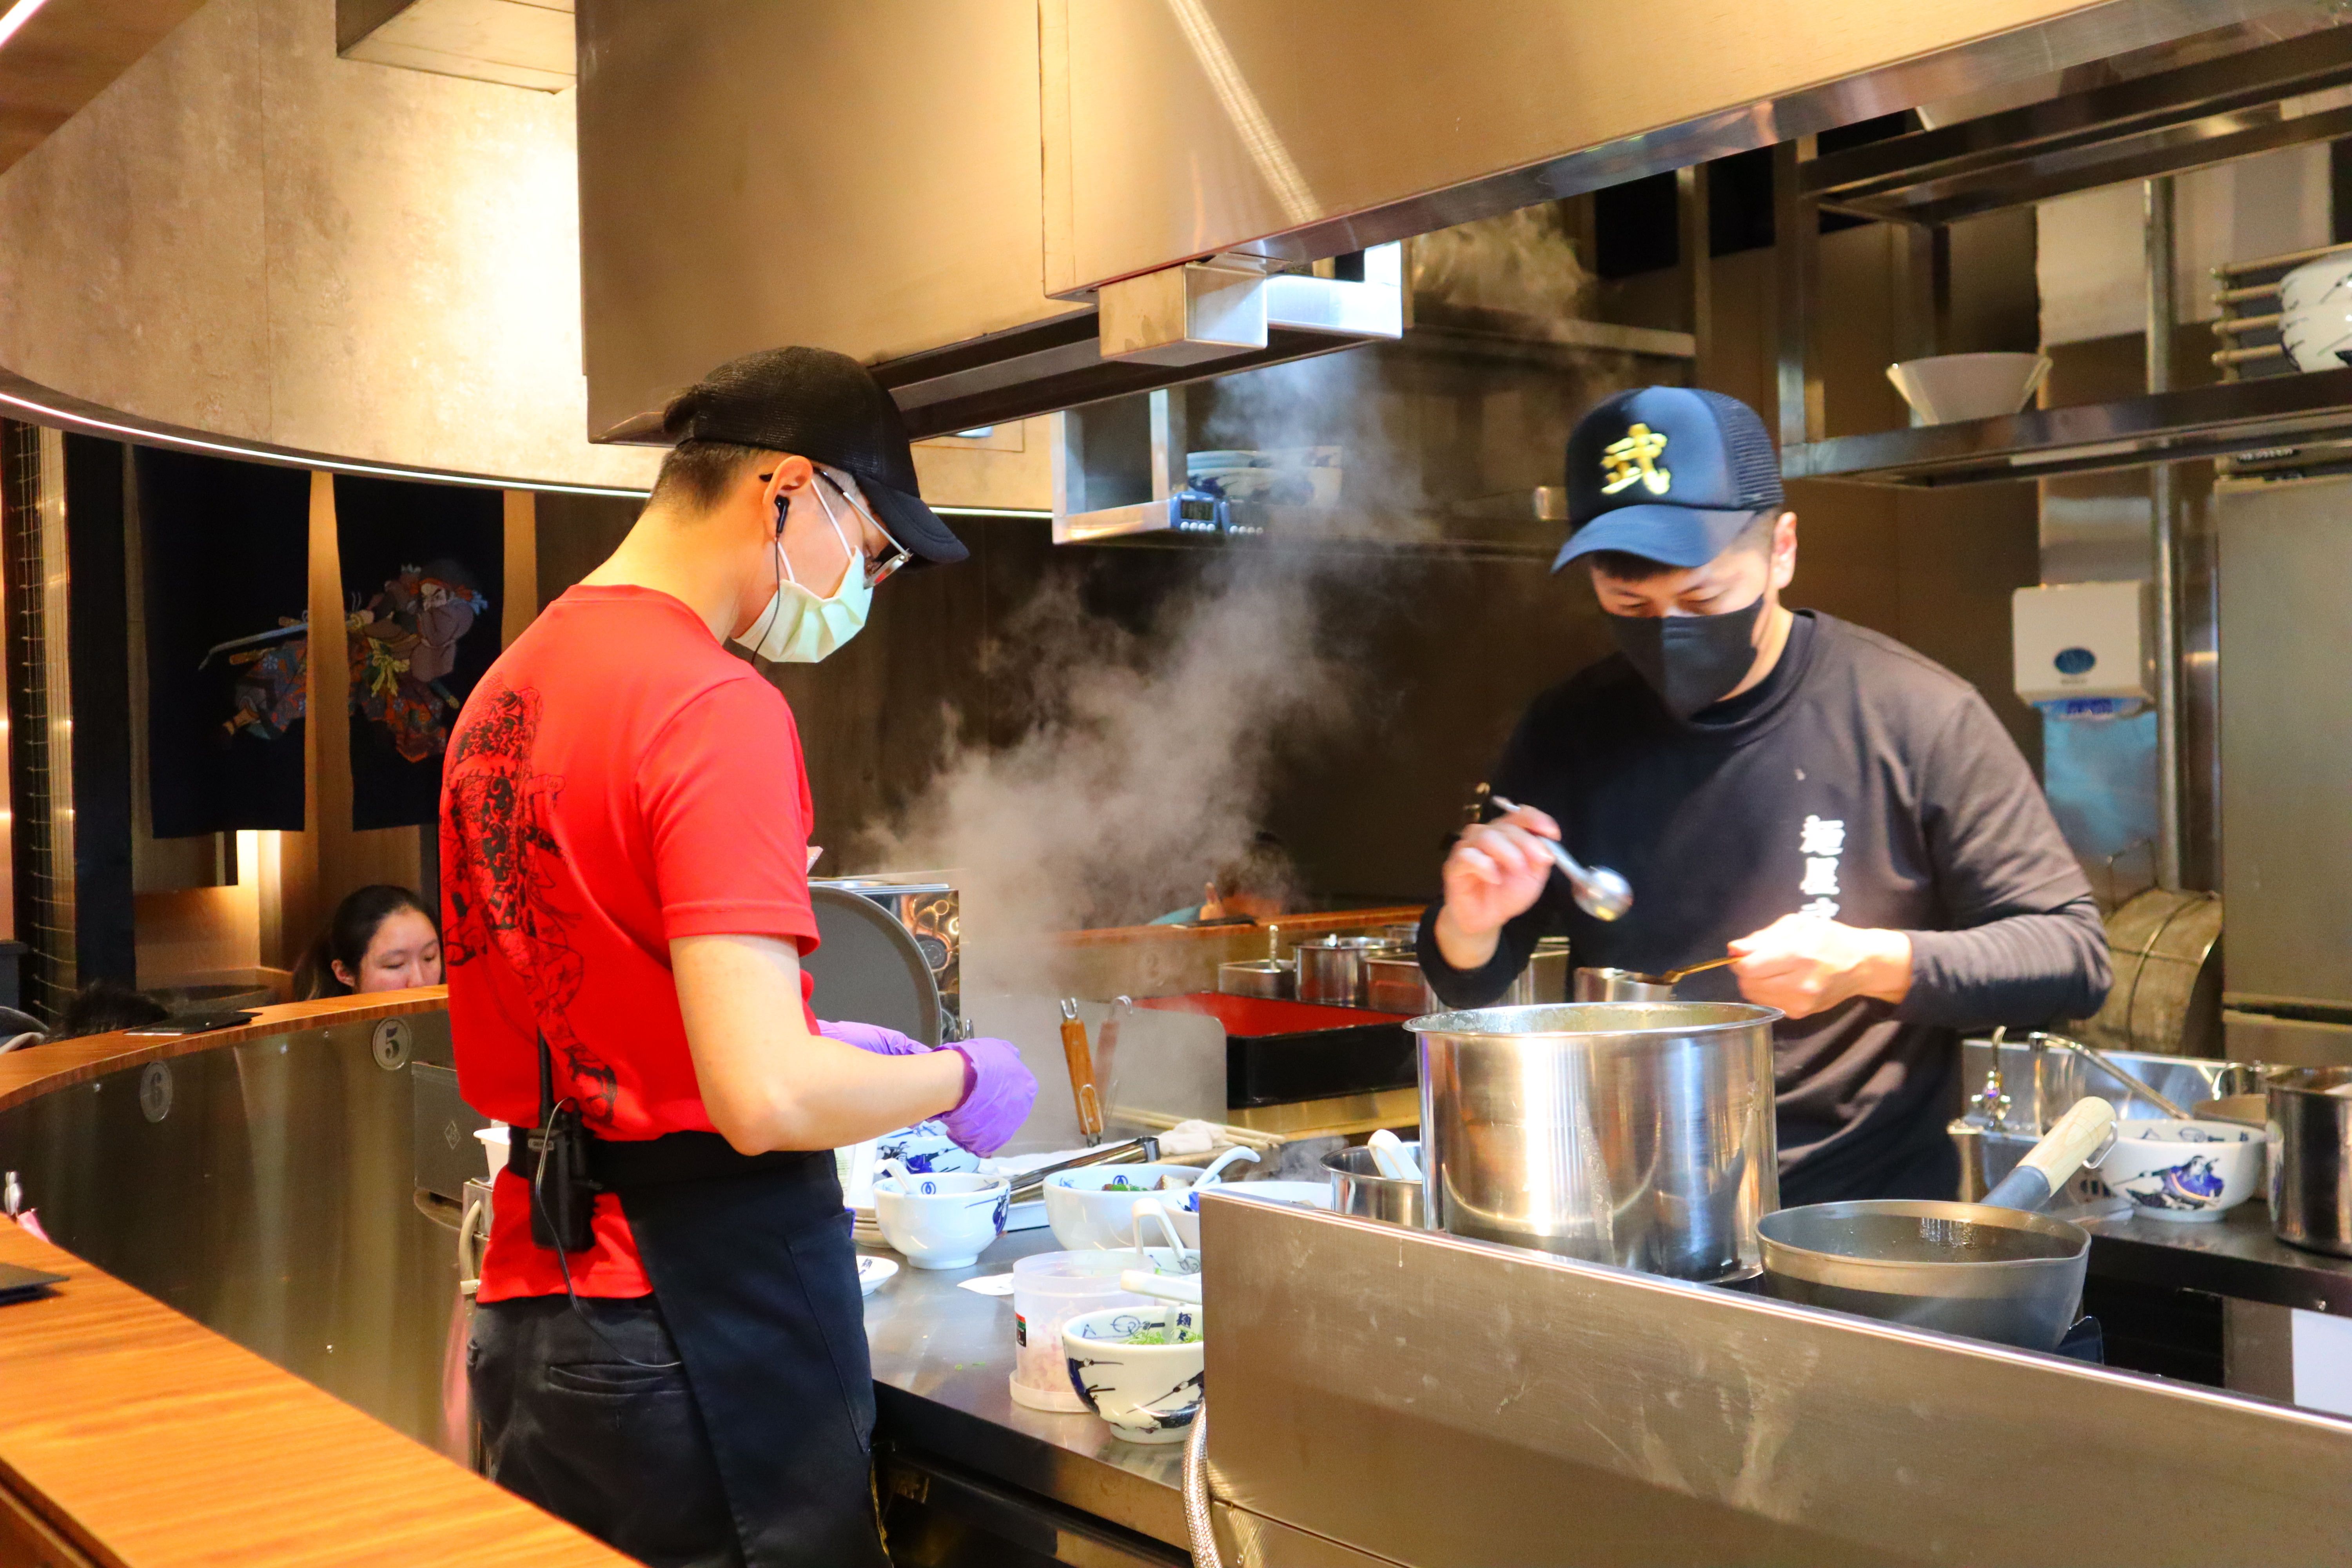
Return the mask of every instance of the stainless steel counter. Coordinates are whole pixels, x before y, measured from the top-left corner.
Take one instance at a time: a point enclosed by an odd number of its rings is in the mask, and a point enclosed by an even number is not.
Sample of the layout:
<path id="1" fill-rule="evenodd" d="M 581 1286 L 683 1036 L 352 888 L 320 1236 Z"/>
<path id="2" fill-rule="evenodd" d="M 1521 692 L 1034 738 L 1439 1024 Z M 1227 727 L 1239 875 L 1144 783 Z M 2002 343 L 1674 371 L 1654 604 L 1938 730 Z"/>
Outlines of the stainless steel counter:
<path id="1" fill-rule="evenodd" d="M 2200 1290 L 2214 1295 L 2352 1317 L 2352 1259 L 2302 1250 L 2276 1239 L 2267 1205 L 2258 1201 L 2245 1203 L 2213 1222 L 2170 1222 L 2135 1216 L 2086 1222 L 2095 1239 L 2088 1268 L 2094 1276 L 2147 1285 Z"/>
<path id="2" fill-rule="evenodd" d="M 1050 1231 L 1041 1229 L 1002 1237 L 970 1269 L 918 1271 L 887 1250 L 876 1253 L 902 1262 L 899 1272 L 867 1299 L 866 1317 L 877 1397 L 877 1439 L 955 1466 L 1181 1549 L 1186 1541 L 1181 1498 L 1181 1445 L 1139 1446 L 1115 1439 L 1105 1423 L 1091 1415 L 1054 1414 L 1014 1405 L 1008 1391 L 1014 1353 L 1013 1300 L 958 1289 L 959 1280 L 1008 1271 L 1016 1258 L 1057 1248 Z"/>

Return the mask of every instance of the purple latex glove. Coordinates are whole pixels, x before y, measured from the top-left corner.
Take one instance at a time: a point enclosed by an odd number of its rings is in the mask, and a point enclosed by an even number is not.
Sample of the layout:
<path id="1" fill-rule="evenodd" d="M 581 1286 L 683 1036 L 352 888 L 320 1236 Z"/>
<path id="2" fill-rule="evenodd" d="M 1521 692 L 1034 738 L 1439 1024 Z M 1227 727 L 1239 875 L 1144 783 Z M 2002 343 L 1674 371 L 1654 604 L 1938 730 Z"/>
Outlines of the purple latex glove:
<path id="1" fill-rule="evenodd" d="M 1024 1123 L 1040 1088 L 1012 1043 L 1000 1039 L 978 1038 L 946 1047 L 965 1058 L 965 1092 L 961 1101 L 942 1119 L 948 1135 L 963 1150 L 985 1157 L 1002 1148 Z"/>
<path id="2" fill-rule="evenodd" d="M 819 1020 L 818 1030 L 821 1035 L 872 1054 L 886 1056 L 904 1056 L 926 1053 L 929 1048 L 904 1034 L 882 1026 L 851 1021 L 836 1022 Z"/>

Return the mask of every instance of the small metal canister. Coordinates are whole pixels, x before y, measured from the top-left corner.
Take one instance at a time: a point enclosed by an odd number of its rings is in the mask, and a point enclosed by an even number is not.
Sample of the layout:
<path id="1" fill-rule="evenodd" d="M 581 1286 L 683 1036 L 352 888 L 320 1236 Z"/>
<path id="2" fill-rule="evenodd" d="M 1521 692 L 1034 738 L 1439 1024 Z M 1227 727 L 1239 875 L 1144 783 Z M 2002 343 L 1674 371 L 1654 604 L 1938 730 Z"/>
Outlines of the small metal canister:
<path id="1" fill-rule="evenodd" d="M 1218 988 L 1221 993 L 1270 999 L 1288 999 L 1294 995 L 1296 973 L 1292 962 L 1278 960 L 1253 960 L 1221 963 L 1218 968 Z"/>
<path id="2" fill-rule="evenodd" d="M 1365 958 L 1365 1005 L 1374 1011 L 1412 1016 L 1439 1009 L 1426 984 L 1419 961 L 1408 952 L 1383 952 Z"/>
<path id="3" fill-rule="evenodd" d="M 1297 999 L 1302 1002 L 1349 1006 L 1365 1005 L 1365 959 L 1388 948 L 1385 938 L 1378 936 L 1352 936 L 1335 933 L 1297 944 L 1292 952 L 1297 966 Z"/>
<path id="4" fill-rule="evenodd" d="M 1359 1146 L 1335 1150 L 1324 1156 L 1322 1163 L 1329 1173 L 1334 1206 L 1339 1212 L 1416 1228 L 1426 1228 L 1424 1184 L 1381 1175 L 1369 1148 Z M 1402 1145 L 1418 1163 L 1421 1145 L 1417 1142 L 1406 1142 Z"/>
<path id="5" fill-rule="evenodd" d="M 2274 1073 L 2265 1083 L 2269 1123 L 2273 1130 L 2270 1210 L 2278 1238 L 2299 1247 L 2340 1256 L 2352 1256 L 2352 1067 L 2297 1068 Z"/>

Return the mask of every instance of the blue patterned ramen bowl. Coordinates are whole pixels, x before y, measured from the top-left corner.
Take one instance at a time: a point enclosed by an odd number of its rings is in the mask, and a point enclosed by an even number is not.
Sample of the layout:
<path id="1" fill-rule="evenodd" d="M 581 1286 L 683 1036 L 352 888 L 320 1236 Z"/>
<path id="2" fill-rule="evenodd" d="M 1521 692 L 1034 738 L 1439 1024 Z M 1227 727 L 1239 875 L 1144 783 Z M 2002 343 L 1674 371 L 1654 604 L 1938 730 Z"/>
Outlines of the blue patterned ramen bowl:
<path id="1" fill-rule="evenodd" d="M 1073 1390 L 1122 1439 L 1145 1445 L 1181 1442 L 1199 1410 L 1203 1394 L 1203 1309 L 1172 1301 L 1142 1306 L 1112 1308 L 1071 1318 L 1063 1325 L 1063 1344 Z M 1139 1333 L 1164 1338 L 1165 1343 L 1134 1343 Z"/>
<path id="2" fill-rule="evenodd" d="M 2214 1221 L 2254 1194 L 2263 1178 L 2267 1139 L 2264 1131 L 2231 1121 L 2131 1121 L 2119 1124 L 2117 1142 L 2097 1168 L 2096 1176 L 2113 1192 L 2133 1199 L 2137 1216 L 2173 1221 Z"/>

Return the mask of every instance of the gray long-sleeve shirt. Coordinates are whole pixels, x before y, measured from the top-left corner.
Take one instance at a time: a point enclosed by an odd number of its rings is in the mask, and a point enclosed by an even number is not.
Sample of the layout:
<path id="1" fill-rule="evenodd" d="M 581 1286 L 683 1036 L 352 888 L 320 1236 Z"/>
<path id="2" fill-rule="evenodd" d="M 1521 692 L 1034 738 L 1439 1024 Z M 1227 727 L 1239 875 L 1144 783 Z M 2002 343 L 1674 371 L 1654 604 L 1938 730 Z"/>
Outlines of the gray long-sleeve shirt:
<path id="1" fill-rule="evenodd" d="M 2106 942 L 2089 888 L 2023 758 L 1973 687 L 1893 640 L 1820 614 L 1800 613 L 1781 660 L 1756 689 L 1677 721 L 1621 657 L 1602 660 L 1532 703 L 1491 777 L 1495 792 L 1551 814 L 1573 852 L 1626 875 L 1635 893 L 1632 911 L 1613 924 L 1584 915 L 1556 875 L 1536 907 L 1506 926 L 1496 957 L 1479 970 L 1455 970 L 1437 952 L 1426 914 L 1419 948 L 1431 985 L 1450 1006 L 1482 1006 L 1498 998 L 1545 934 L 1568 934 L 1574 964 L 1661 972 L 1721 955 L 1727 943 L 1801 910 L 1911 936 L 1914 983 L 1899 1007 L 1863 998 L 1776 1029 L 1776 1075 L 1784 1204 L 1907 1193 L 1941 1137 L 1959 1030 L 2002 1023 L 2021 1029 L 2095 1012 L 2110 983 Z M 1737 983 L 1720 970 L 1685 982 L 1685 997 L 1737 999 Z"/>

